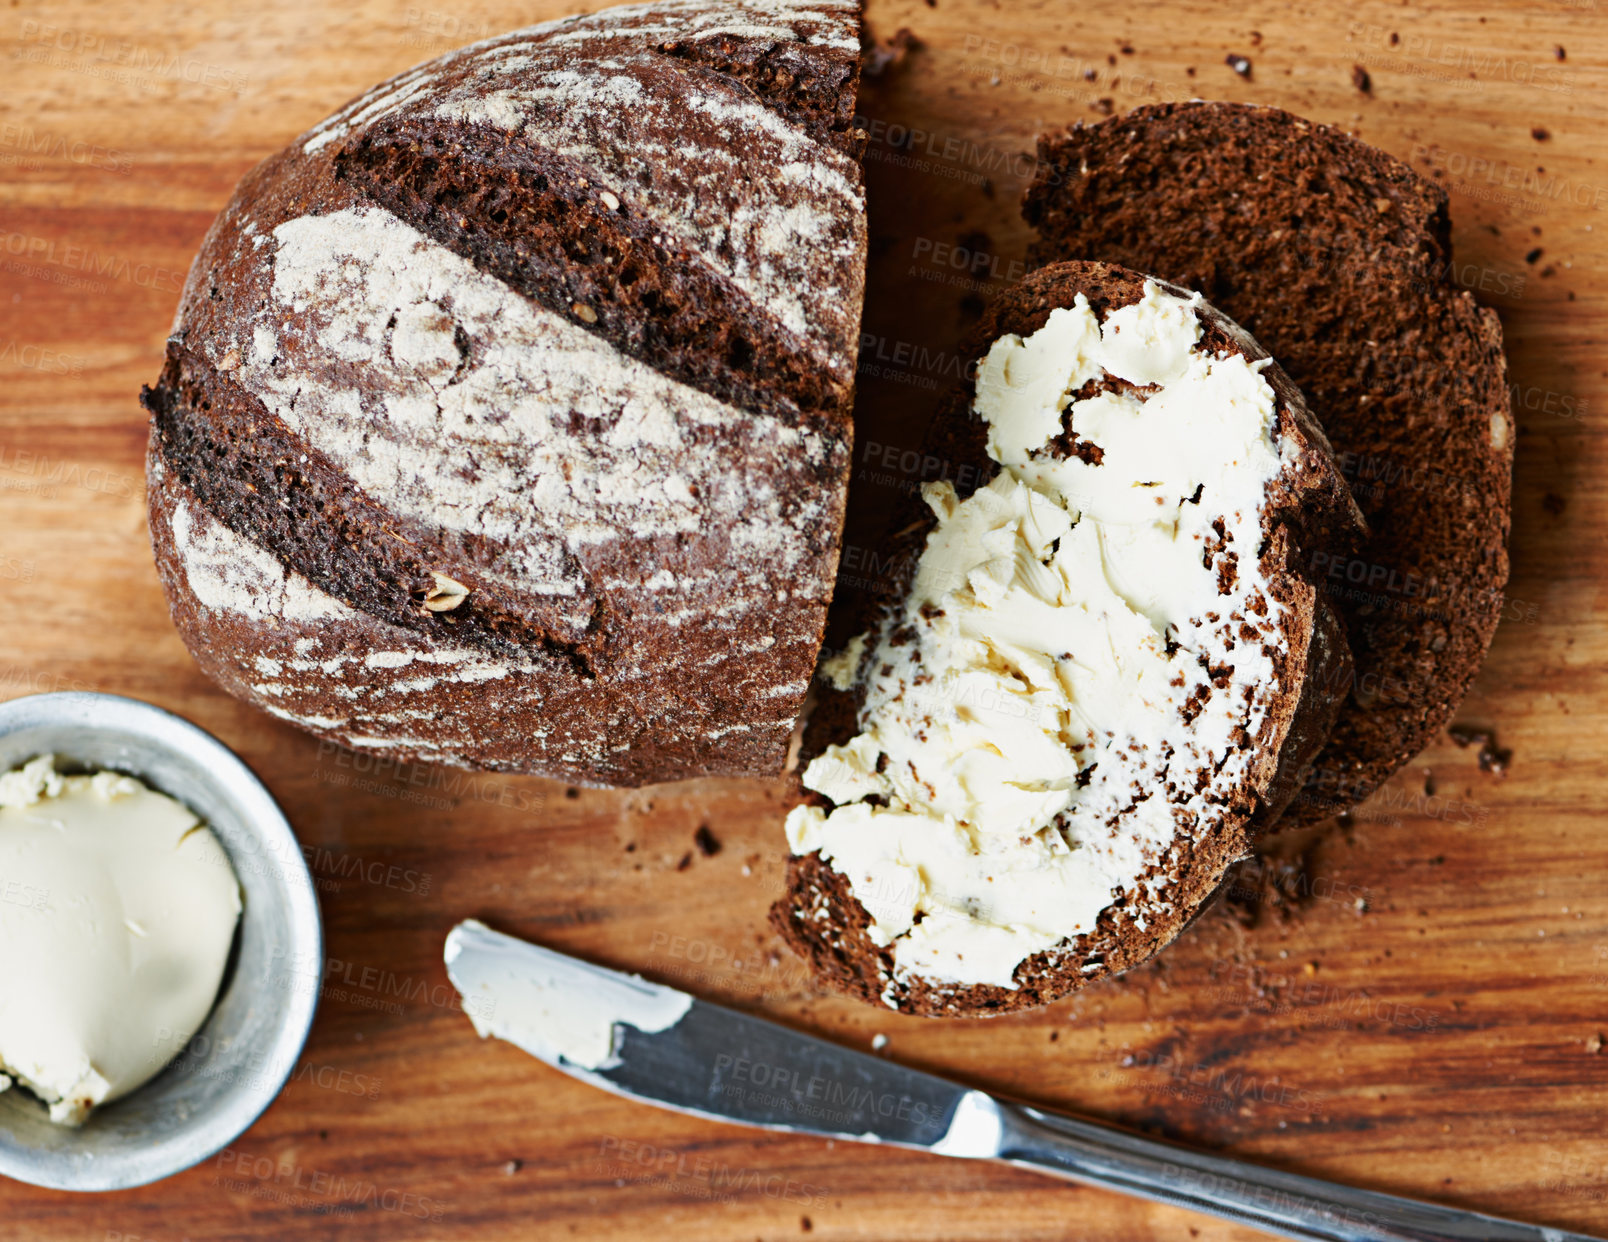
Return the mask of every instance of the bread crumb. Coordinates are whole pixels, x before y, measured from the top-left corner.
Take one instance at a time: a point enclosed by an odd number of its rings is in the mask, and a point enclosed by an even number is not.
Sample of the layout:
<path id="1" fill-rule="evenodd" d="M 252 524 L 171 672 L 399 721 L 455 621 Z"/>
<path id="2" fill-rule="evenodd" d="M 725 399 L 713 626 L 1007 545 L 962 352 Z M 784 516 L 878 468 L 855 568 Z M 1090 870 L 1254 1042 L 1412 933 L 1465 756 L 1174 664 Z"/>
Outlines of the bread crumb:
<path id="1" fill-rule="evenodd" d="M 1360 93 L 1371 93 L 1372 86 L 1371 76 L 1361 64 L 1354 64 L 1351 73 L 1351 79 L 1354 86 Z"/>
<path id="2" fill-rule="evenodd" d="M 596 311 L 588 305 L 576 302 L 572 306 L 572 311 L 579 319 L 588 324 L 595 324 L 599 320 Z"/>
<path id="3" fill-rule="evenodd" d="M 1604 1045 L 1604 1038 L 1601 1033 L 1595 1033 L 1585 1041 L 1585 1048 L 1587 1053 L 1595 1055 L 1600 1053 Z"/>
<path id="4" fill-rule="evenodd" d="M 1498 747 L 1494 729 L 1454 724 L 1448 728 L 1448 733 L 1455 744 L 1462 749 L 1479 742 L 1478 762 L 1481 770 L 1502 777 L 1506 775 L 1512 761 L 1512 750 Z"/>
<path id="5" fill-rule="evenodd" d="M 880 1051 L 888 1045 L 889 1039 L 885 1034 L 878 1033 L 873 1036 L 871 1043 L 871 1048 L 875 1051 Z"/>
<path id="6" fill-rule="evenodd" d="M 1230 53 L 1225 57 L 1225 63 L 1237 74 L 1243 78 L 1248 79 L 1252 76 L 1252 63 L 1250 59 L 1242 55 Z"/>
<path id="7" fill-rule="evenodd" d="M 877 40 L 865 53 L 862 66 L 862 76 L 875 79 L 902 65 L 910 53 L 921 46 L 920 41 L 908 27 L 900 27 L 891 38 Z"/>

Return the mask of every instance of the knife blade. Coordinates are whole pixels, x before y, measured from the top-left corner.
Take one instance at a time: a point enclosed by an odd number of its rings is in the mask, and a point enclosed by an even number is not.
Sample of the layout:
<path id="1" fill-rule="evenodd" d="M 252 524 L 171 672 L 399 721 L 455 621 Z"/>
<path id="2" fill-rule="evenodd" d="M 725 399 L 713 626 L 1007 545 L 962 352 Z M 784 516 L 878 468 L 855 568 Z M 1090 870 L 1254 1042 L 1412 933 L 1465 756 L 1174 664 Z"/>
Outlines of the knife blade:
<path id="1" fill-rule="evenodd" d="M 848 1048 L 503 934 L 470 919 L 451 930 L 444 949 L 448 972 L 479 1035 L 509 1041 L 556 1069 L 618 1095 L 712 1120 L 869 1143 L 885 1143 L 954 1157 L 991 1159 L 1252 1225 L 1283 1237 L 1335 1242 L 1601 1242 L 1583 1235 L 1340 1185 L 1198 1151 L 1103 1123 L 1043 1110 Z"/>

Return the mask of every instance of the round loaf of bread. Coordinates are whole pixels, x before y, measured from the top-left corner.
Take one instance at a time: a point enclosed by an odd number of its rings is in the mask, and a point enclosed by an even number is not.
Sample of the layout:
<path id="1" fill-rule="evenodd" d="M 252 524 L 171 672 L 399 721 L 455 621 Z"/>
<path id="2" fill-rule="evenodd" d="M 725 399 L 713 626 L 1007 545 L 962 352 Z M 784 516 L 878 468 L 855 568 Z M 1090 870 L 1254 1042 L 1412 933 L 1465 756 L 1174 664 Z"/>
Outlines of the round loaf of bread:
<path id="1" fill-rule="evenodd" d="M 948 479 L 923 488 L 927 512 L 902 526 L 891 559 L 903 569 L 867 613 L 870 629 L 822 667 L 838 683 L 807 735 L 806 801 L 789 815 L 790 886 L 772 921 L 821 978 L 867 999 L 915 1014 L 976 1017 L 1042 1004 L 1143 960 L 1171 941 L 1214 892 L 1257 831 L 1281 814 L 1328 735 L 1349 683 L 1350 658 L 1339 623 L 1306 573 L 1311 552 L 1360 539 L 1363 521 L 1301 393 L 1256 342 L 1197 295 L 1111 265 L 1063 262 L 1036 271 L 987 310 L 968 345 L 977 373 L 942 419 L 930 453 L 947 466 Z"/>
<path id="2" fill-rule="evenodd" d="M 533 27 L 448 54 L 374 88 L 247 175 L 207 235 L 185 288 L 159 381 L 142 395 L 153 415 L 148 460 L 152 544 L 176 625 L 201 667 L 230 692 L 320 736 L 388 755 L 611 784 L 778 771 L 814 666 L 835 573 L 850 458 L 850 415 L 865 265 L 863 134 L 854 124 L 861 17 L 853 0 L 671 0 Z"/>

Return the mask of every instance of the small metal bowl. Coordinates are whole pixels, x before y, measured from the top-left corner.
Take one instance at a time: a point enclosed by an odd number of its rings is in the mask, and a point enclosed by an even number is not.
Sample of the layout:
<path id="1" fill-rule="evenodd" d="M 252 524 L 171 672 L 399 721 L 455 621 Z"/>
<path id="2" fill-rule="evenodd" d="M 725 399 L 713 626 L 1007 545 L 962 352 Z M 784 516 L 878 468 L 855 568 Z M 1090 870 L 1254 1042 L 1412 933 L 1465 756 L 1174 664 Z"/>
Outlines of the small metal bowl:
<path id="1" fill-rule="evenodd" d="M 0 703 L 0 773 L 43 753 L 54 753 L 64 769 L 122 771 L 187 805 L 209 826 L 230 858 L 241 885 L 244 908 L 216 1003 L 204 1026 L 185 1048 L 153 1049 L 153 1059 L 175 1057 L 162 1072 L 128 1096 L 97 1109 L 78 1129 L 53 1124 L 40 1103 L 19 1086 L 0 1094 L 0 1175 L 46 1187 L 78 1191 L 114 1190 L 147 1184 L 183 1171 L 225 1148 L 257 1119 L 282 1089 L 301 1054 L 316 1009 L 323 961 L 321 920 L 311 877 L 289 824 L 267 789 L 235 754 L 203 730 L 153 705 L 118 696 L 74 692 L 37 695 Z"/>

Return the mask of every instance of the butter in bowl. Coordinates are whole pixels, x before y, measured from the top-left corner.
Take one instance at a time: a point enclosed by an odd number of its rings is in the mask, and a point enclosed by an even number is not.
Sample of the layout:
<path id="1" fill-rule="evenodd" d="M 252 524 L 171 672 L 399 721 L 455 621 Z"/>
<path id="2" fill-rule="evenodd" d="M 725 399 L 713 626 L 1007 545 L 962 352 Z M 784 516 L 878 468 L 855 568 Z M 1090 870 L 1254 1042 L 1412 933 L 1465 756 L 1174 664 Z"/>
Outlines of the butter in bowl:
<path id="1" fill-rule="evenodd" d="M 217 739 L 167 711 L 133 700 L 98 693 L 41 694 L 0 704 L 0 956 L 6 980 L 0 992 L 0 1175 L 58 1189 L 100 1191 L 143 1185 L 191 1167 L 232 1143 L 271 1103 L 295 1069 L 315 1011 L 321 981 L 322 931 L 314 888 L 293 832 L 270 793 L 244 763 Z"/>
<path id="2" fill-rule="evenodd" d="M 216 1000 L 242 909 L 238 881 L 217 837 L 186 806 L 127 775 L 108 770 L 74 776 L 58 771 L 54 755 L 44 755 L 0 776 L 0 960 L 6 963 L 7 985 L 0 993 L 0 1090 L 19 1082 L 47 1105 L 51 1121 L 80 1126 L 96 1106 L 118 1099 L 153 1078 L 165 1065 L 157 1050 L 183 1048 L 201 1027 Z"/>

